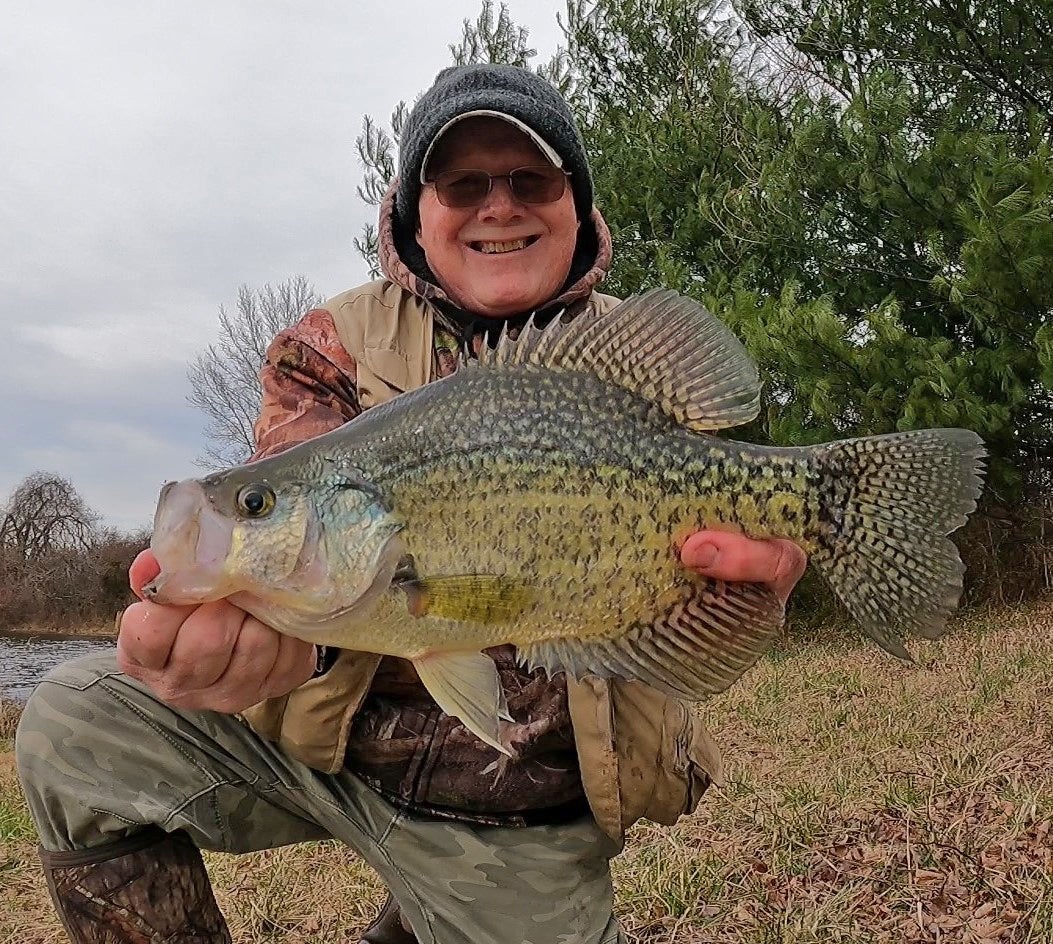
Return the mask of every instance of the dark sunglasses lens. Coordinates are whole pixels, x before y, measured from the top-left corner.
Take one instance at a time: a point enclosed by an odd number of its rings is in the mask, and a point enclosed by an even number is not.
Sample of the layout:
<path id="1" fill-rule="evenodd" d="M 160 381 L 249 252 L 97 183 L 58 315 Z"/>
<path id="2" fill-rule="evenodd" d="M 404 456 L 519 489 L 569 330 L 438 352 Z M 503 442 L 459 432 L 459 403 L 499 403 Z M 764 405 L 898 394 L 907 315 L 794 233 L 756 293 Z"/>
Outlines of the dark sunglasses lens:
<path id="1" fill-rule="evenodd" d="M 485 171 L 469 170 L 456 170 L 439 174 L 435 179 L 436 194 L 440 203 L 451 208 L 463 208 L 479 204 L 485 199 L 490 187 L 490 177 Z"/>
<path id="2" fill-rule="evenodd" d="M 561 169 L 547 165 L 514 169 L 508 176 L 510 188 L 516 199 L 527 204 L 544 204 L 558 201 L 564 194 L 566 183 L 566 175 Z M 438 174 L 433 181 L 440 204 L 450 208 L 464 208 L 477 206 L 484 201 L 491 187 L 491 176 L 483 170 L 453 170 Z"/>
<path id="3" fill-rule="evenodd" d="M 509 175 L 512 192 L 519 201 L 529 204 L 542 204 L 554 202 L 561 198 L 565 189 L 566 176 L 563 171 L 555 167 L 543 166 L 517 169 Z"/>

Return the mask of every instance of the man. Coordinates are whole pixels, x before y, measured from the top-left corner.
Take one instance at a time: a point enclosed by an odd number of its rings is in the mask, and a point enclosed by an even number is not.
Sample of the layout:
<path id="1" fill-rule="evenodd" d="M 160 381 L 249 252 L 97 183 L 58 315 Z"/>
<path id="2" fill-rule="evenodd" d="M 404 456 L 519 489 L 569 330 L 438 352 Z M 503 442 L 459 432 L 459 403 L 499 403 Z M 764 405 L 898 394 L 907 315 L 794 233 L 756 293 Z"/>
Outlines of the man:
<path id="1" fill-rule="evenodd" d="M 373 942 L 609 942 L 619 940 L 608 865 L 629 825 L 642 815 L 666 823 L 691 810 L 719 770 L 719 757 L 687 706 L 638 684 L 527 673 L 516 666 L 511 646 L 492 649 L 513 720 L 507 736 L 517 755 L 509 762 L 437 708 L 405 661 L 363 653 L 326 651 L 278 634 L 224 600 L 194 608 L 133 604 L 123 615 L 117 656 L 74 661 L 45 679 L 26 707 L 17 742 L 20 773 L 41 836 L 42 858 L 55 902 L 73 941 L 228 941 L 197 847 L 238 852 L 329 836 L 344 840 L 377 869 L 393 894 L 362 940 Z M 413 109 L 403 132 L 399 176 L 380 212 L 381 259 L 387 279 L 341 294 L 274 339 L 263 370 L 264 404 L 256 427 L 259 457 L 339 426 L 367 408 L 454 370 L 461 345 L 476 351 L 503 326 L 516 331 L 528 318 L 591 317 L 617 301 L 594 291 L 610 264 L 610 234 L 593 204 L 590 170 L 571 113 L 557 93 L 537 75 L 510 67 L 479 65 L 445 70 Z M 764 582 L 784 600 L 805 566 L 803 553 L 789 542 L 756 542 L 735 534 L 700 532 L 678 549 L 684 565 L 721 579 Z M 131 567 L 132 586 L 140 588 L 158 572 L 152 555 L 145 551 Z"/>

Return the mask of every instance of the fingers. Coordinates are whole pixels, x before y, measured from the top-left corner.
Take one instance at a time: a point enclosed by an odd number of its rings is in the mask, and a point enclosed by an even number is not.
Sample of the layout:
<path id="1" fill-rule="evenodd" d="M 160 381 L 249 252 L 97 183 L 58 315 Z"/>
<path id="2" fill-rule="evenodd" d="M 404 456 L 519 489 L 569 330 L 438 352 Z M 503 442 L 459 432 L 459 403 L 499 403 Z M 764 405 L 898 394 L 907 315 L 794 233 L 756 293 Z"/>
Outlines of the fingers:
<path id="1" fill-rule="evenodd" d="M 138 602 L 128 607 L 120 617 L 117 650 L 118 666 L 126 673 L 139 678 L 135 670 L 156 671 L 161 669 L 167 664 L 177 635 L 183 622 L 197 608 L 193 606 L 172 607 L 162 606 L 148 602 Z"/>
<path id="2" fill-rule="evenodd" d="M 196 606 L 182 624 L 171 650 L 165 679 L 174 690 L 190 692 L 205 689 L 214 684 L 227 670 L 247 616 L 244 611 L 224 601 L 217 601 Z"/>
<path id="3" fill-rule="evenodd" d="M 807 568 L 808 560 L 806 553 L 792 541 L 775 539 L 775 543 L 780 547 L 780 556 L 775 569 L 776 581 L 771 585 L 785 606 L 794 588 L 804 574 Z"/>
<path id="4" fill-rule="evenodd" d="M 292 637 L 279 635 L 280 648 L 279 652 L 266 683 L 268 693 L 265 697 L 273 697 L 284 694 L 298 687 L 313 677 L 317 662 L 317 650 L 315 645 Z"/>
<path id="5" fill-rule="evenodd" d="M 718 580 L 763 583 L 769 585 L 784 603 L 806 569 L 808 557 L 794 542 L 781 539 L 751 539 L 742 534 L 714 531 L 701 531 L 689 537 L 681 549 L 681 559 L 684 565 L 705 575 Z"/>
<path id="6" fill-rule="evenodd" d="M 183 691 L 176 696 L 178 707 L 194 710 L 211 710 L 226 713 L 237 713 L 268 698 L 286 694 L 312 677 L 315 666 L 315 648 L 313 644 L 282 635 L 247 614 L 243 614 L 223 671 L 213 679 L 209 679 L 198 687 Z M 201 681 L 208 677 L 202 674 Z"/>
<path id="7" fill-rule="evenodd" d="M 224 666 L 224 671 L 191 695 L 191 706 L 231 713 L 238 712 L 269 697 L 272 691 L 267 682 L 279 655 L 281 635 L 246 614 L 241 622 Z"/>
<path id="8" fill-rule="evenodd" d="M 183 710 L 207 710 L 236 713 L 271 696 L 285 694 L 311 677 L 316 662 L 314 645 L 281 635 L 225 600 L 196 606 L 176 607 L 143 602 L 131 605 L 123 614 L 118 643 L 118 664 L 122 671 L 146 685 L 160 700 Z"/>

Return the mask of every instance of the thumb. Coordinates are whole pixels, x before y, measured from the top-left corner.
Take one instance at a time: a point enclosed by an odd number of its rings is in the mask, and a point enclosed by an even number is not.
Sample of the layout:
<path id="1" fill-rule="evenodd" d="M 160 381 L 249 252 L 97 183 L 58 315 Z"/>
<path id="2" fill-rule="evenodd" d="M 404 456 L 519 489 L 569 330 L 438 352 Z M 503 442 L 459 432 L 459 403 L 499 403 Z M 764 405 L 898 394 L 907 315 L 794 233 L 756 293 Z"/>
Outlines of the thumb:
<path id="1" fill-rule="evenodd" d="M 142 588 L 158 576 L 161 570 L 159 562 L 151 549 L 147 548 L 139 553 L 133 561 L 129 568 L 129 586 L 140 600 L 144 599 Z"/>

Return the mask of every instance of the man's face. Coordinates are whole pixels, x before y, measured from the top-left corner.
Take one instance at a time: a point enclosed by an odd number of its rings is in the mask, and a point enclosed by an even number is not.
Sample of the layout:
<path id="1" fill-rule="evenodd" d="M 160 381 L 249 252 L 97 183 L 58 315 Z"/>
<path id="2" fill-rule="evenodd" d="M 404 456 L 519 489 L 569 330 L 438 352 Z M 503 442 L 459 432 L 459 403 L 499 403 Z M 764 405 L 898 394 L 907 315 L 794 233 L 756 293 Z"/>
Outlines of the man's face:
<path id="1" fill-rule="evenodd" d="M 419 201 L 419 230 L 416 237 L 438 282 L 454 302 L 466 310 L 482 316 L 500 318 L 535 309 L 552 299 L 568 277 L 575 246 L 578 226 L 570 183 L 559 200 L 550 204 L 534 205 L 521 203 L 511 193 L 508 180 L 495 180 L 489 194 L 480 206 L 459 209 L 444 207 L 437 199 L 434 186 L 423 187 Z M 494 175 L 506 174 L 517 168 L 549 163 L 528 137 L 506 121 L 493 118 L 470 118 L 456 124 L 439 142 L 427 167 L 427 178 L 448 170 L 479 169 Z"/>

